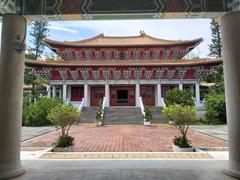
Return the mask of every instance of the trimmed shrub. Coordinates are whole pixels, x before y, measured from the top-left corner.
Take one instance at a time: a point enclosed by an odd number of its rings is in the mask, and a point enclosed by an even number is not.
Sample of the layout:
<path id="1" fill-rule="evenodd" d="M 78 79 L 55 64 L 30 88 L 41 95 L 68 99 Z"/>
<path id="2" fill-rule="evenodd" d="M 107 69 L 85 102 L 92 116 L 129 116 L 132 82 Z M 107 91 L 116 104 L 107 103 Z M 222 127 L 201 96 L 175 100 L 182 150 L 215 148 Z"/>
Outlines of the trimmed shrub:
<path id="1" fill-rule="evenodd" d="M 60 127 L 61 129 L 60 133 L 61 133 L 57 140 L 55 144 L 55 147 L 67 147 L 73 145 L 74 138 L 70 136 L 69 135 L 69 131 L 71 126 L 78 121 L 79 121 L 80 117 L 80 113 L 77 109 L 70 105 L 58 105 L 50 110 L 47 117 L 53 124 Z"/>
<path id="2" fill-rule="evenodd" d="M 175 89 L 167 91 L 166 98 L 165 96 L 164 100 L 166 104 L 166 106 L 168 106 L 172 105 L 177 104 L 185 106 L 193 106 L 195 105 L 193 99 L 192 100 L 193 94 L 192 95 L 191 91 L 185 91 L 185 90 L 183 91 L 176 88 Z"/>
<path id="3" fill-rule="evenodd" d="M 24 103 L 23 106 L 23 123 L 21 123 L 25 126 L 45 126 L 53 124 L 47 118 L 48 111 L 60 104 L 64 104 L 63 103 L 62 99 L 58 98 L 51 99 L 44 97 L 40 97 L 42 98 L 39 98 L 36 104 L 32 104 Z"/>
<path id="4" fill-rule="evenodd" d="M 145 117 L 144 117 L 146 122 L 150 122 L 152 119 L 152 112 L 150 108 L 146 106 L 144 107 Z"/>
<path id="5" fill-rule="evenodd" d="M 192 106 L 183 106 L 175 104 L 165 108 L 163 111 L 163 112 L 165 116 L 175 128 L 179 130 L 180 134 L 180 135 L 175 137 L 173 141 L 175 145 L 180 147 L 181 148 L 186 148 L 191 147 L 189 143 L 189 141 L 187 137 L 187 133 L 189 128 L 190 123 L 195 120 L 196 120 L 196 108 Z"/>
<path id="6" fill-rule="evenodd" d="M 205 115 L 206 119 L 208 122 L 208 124 L 215 124 L 220 122 L 225 124 L 227 122 L 226 111 L 225 98 L 224 94 L 209 94 L 206 99 L 205 104 L 205 106 L 207 110 Z"/>

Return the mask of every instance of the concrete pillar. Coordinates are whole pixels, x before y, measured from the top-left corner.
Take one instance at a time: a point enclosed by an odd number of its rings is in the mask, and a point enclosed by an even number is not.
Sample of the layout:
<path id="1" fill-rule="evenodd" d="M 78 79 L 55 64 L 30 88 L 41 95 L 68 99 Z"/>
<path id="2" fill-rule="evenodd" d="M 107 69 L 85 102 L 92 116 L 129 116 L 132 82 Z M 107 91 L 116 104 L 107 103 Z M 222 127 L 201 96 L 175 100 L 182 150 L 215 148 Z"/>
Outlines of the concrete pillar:
<path id="1" fill-rule="evenodd" d="M 85 107 L 88 107 L 88 84 L 84 84 L 84 97 L 85 103 Z"/>
<path id="2" fill-rule="evenodd" d="M 47 85 L 47 98 L 51 98 L 51 85 Z"/>
<path id="3" fill-rule="evenodd" d="M 66 102 L 67 102 L 67 85 L 65 84 L 63 84 L 63 101 Z"/>
<path id="4" fill-rule="evenodd" d="M 183 91 L 183 84 L 181 83 L 179 83 L 179 90 Z"/>
<path id="5" fill-rule="evenodd" d="M 105 91 L 106 105 L 105 103 L 106 107 L 108 107 L 110 106 L 110 88 L 108 83 L 106 83 L 105 86 Z"/>
<path id="6" fill-rule="evenodd" d="M 0 66 L 0 111 L 1 109 L 0 117 L 0 135 L 1 139 L 0 146 L 0 179 L 6 179 L 18 176 L 24 172 L 20 159 L 20 140 L 21 134 L 22 112 L 23 83 L 24 77 L 25 42 L 26 28 L 26 22 L 25 18 L 17 15 L 3 15 L 2 26 L 1 53 Z"/>
<path id="7" fill-rule="evenodd" d="M 200 85 L 201 84 L 197 83 L 195 85 L 195 93 L 196 103 L 197 108 L 198 107 L 200 103 Z"/>
<path id="8" fill-rule="evenodd" d="M 157 84 L 157 106 L 160 107 L 161 105 L 161 97 L 162 99 L 161 90 L 161 84 L 159 84 L 161 83 Z"/>
<path id="9" fill-rule="evenodd" d="M 228 142 L 229 150 L 229 158 L 227 170 L 226 172 L 231 175 L 239 178 L 240 176 L 240 116 L 240 109 L 239 111 L 240 103 L 240 70 L 239 72 L 240 66 L 240 49 L 239 45 L 240 37 L 240 12 L 233 12 L 225 14 L 221 18 L 222 31 L 223 37 L 223 44 L 224 66 L 225 90 L 228 127 L 228 132 L 229 144 Z"/>
<path id="10" fill-rule="evenodd" d="M 140 107 L 140 101 L 139 103 L 140 93 L 140 84 L 138 83 L 136 83 L 135 94 L 135 101 L 136 107 Z"/>
<path id="11" fill-rule="evenodd" d="M 53 98 L 56 97 L 56 86 L 53 85 L 52 88 L 52 94 Z"/>

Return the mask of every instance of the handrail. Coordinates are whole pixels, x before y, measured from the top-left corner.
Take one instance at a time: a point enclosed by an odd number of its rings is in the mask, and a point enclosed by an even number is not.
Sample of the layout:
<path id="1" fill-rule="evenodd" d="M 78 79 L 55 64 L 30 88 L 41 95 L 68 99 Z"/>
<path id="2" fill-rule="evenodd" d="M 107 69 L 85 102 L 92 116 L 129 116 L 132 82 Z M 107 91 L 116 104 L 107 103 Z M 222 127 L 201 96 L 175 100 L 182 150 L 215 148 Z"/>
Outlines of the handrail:
<path id="1" fill-rule="evenodd" d="M 164 101 L 164 98 L 160 98 L 160 107 L 164 108 L 162 109 L 166 108 L 166 105 Z"/>
<path id="2" fill-rule="evenodd" d="M 83 97 L 82 100 L 79 106 L 79 111 L 82 111 L 83 108 L 85 103 L 85 99 Z"/>
<path id="3" fill-rule="evenodd" d="M 142 99 L 142 97 L 139 97 L 139 102 L 142 114 L 144 118 L 144 122 L 145 121 L 145 117 L 144 106 Z"/>

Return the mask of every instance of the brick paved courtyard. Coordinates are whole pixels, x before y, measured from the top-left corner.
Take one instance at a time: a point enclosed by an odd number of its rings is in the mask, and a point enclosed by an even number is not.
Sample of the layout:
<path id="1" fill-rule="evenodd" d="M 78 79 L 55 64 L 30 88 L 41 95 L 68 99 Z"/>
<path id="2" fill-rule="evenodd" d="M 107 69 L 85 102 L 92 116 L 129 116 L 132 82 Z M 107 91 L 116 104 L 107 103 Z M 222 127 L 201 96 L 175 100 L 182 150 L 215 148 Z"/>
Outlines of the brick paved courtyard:
<path id="1" fill-rule="evenodd" d="M 111 126 L 106 126 L 98 128 L 95 127 L 95 124 L 82 124 L 78 126 L 73 126 L 69 134 L 75 137 L 75 151 L 86 152 L 147 152 L 172 151 L 172 140 L 174 136 L 178 135 L 178 131 L 175 128 L 168 125 L 154 125 L 150 127 L 146 127 L 138 125 L 130 126 L 131 125 Z M 191 142 L 194 147 L 227 147 L 227 142 L 201 133 L 190 129 L 189 132 L 189 138 Z M 59 132 L 55 131 L 27 141 L 22 143 L 22 147 L 51 147 Z"/>

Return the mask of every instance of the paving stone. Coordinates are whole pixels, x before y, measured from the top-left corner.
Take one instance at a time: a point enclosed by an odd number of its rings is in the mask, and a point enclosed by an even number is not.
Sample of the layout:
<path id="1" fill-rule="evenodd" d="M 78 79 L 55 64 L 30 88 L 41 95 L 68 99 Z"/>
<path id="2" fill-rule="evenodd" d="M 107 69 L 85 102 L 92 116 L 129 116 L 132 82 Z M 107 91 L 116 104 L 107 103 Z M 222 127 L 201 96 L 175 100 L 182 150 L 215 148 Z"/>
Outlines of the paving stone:
<path id="1" fill-rule="evenodd" d="M 173 127 L 169 125 L 164 124 L 160 125 L 154 125 L 149 127 L 145 127 L 142 125 L 113 125 L 100 127 L 96 127 L 95 124 L 82 124 L 71 127 L 69 134 L 75 137 L 75 145 L 74 150 L 80 152 L 163 152 L 172 151 L 172 141 L 174 137 L 178 135 L 178 131 Z M 216 148 L 227 147 L 228 143 L 226 141 L 203 134 L 194 130 L 190 129 L 188 136 L 193 147 L 199 147 Z M 54 131 L 49 133 L 33 139 L 26 141 L 22 143 L 22 147 L 52 147 L 52 143 L 54 142 L 60 132 Z"/>

